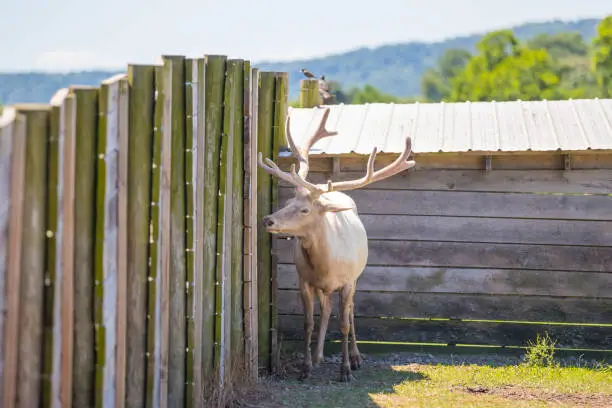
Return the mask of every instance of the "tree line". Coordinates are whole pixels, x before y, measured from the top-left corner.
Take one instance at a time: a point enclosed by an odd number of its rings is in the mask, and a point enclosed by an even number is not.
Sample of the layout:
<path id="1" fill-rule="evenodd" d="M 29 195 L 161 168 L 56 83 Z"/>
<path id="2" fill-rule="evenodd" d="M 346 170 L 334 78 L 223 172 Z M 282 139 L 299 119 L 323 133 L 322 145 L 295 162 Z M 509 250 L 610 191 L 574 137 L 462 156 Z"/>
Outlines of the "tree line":
<path id="1" fill-rule="evenodd" d="M 370 85 L 345 90 L 339 82 L 329 81 L 330 88 L 339 103 L 361 104 L 366 103 L 407 103 L 416 101 L 431 102 L 440 102 L 532 100 L 550 100 L 586 98 L 612 98 L 612 15 L 603 19 L 597 27 L 597 34 L 589 45 L 579 32 L 564 32 L 556 34 L 542 34 L 525 41 L 519 41 L 511 30 L 499 30 L 488 33 L 476 44 L 476 51 L 472 53 L 464 49 L 448 49 L 437 61 L 436 65 L 425 72 L 420 81 L 421 97 L 404 98 L 386 94 Z"/>

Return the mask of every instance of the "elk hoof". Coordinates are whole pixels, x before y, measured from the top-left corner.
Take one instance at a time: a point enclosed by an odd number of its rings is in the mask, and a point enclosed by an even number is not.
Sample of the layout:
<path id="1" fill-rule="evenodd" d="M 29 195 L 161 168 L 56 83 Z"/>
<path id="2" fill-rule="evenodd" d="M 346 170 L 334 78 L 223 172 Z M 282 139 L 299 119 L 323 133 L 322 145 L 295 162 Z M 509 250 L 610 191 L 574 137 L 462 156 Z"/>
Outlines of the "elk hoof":
<path id="1" fill-rule="evenodd" d="M 312 369 L 311 365 L 305 364 L 300 375 L 299 380 L 303 380 L 302 381 L 310 377 Z"/>
<path id="2" fill-rule="evenodd" d="M 324 359 L 323 355 L 316 355 L 313 359 L 313 366 L 315 366 L 315 367 L 321 364 L 324 360 Z"/>
<path id="3" fill-rule="evenodd" d="M 363 361 L 359 353 L 358 353 L 354 355 L 350 355 L 349 360 L 350 358 L 350 366 L 352 370 L 358 370 L 361 366 Z"/>
<path id="4" fill-rule="evenodd" d="M 351 380 L 351 371 L 349 367 L 343 365 L 342 367 L 341 365 L 340 376 L 340 382 L 342 382 L 349 383 Z"/>

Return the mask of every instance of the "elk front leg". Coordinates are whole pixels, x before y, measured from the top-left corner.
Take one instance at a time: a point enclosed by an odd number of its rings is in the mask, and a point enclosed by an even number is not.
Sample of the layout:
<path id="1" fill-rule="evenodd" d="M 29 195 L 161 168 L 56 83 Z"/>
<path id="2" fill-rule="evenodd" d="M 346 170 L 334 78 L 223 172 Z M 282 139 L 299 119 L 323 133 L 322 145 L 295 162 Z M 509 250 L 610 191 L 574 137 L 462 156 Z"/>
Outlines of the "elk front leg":
<path id="1" fill-rule="evenodd" d="M 320 311 L 319 330 L 317 340 L 317 344 L 313 363 L 315 366 L 324 361 L 324 357 L 323 351 L 324 349 L 324 343 L 328 326 L 329 320 L 331 313 L 331 294 L 326 294 L 321 290 L 317 288 L 316 292 L 319 299 L 320 307 L 321 313 Z"/>
<path id="2" fill-rule="evenodd" d="M 314 288 L 302 279 L 300 279 L 299 286 L 303 305 L 304 315 L 305 353 L 303 370 L 300 378 L 305 379 L 309 377 L 312 370 L 311 343 L 311 340 L 314 327 Z"/>
<path id="3" fill-rule="evenodd" d="M 340 370 L 340 381 L 345 382 L 350 382 L 351 372 L 351 366 L 349 360 L 349 346 L 348 341 L 350 325 L 351 306 L 353 302 L 354 289 L 354 285 L 345 285 L 340 292 L 340 311 L 339 315 L 340 319 L 340 329 L 342 336 L 342 360 Z"/>

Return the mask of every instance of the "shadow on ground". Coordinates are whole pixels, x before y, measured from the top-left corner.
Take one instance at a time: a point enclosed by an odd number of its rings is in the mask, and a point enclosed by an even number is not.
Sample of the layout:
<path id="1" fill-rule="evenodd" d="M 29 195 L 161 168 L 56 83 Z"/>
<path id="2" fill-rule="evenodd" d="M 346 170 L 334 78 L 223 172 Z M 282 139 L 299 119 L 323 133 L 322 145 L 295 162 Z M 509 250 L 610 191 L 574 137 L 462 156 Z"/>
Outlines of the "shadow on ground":
<path id="1" fill-rule="evenodd" d="M 430 378 L 428 373 L 437 374 L 445 366 L 466 367 L 467 371 L 473 370 L 468 366 L 480 366 L 487 372 L 495 373 L 496 367 L 516 366 L 522 359 L 518 356 L 482 355 L 434 355 L 426 353 L 405 353 L 378 355 L 363 355 L 364 363 L 360 369 L 353 372 L 355 378 L 349 384 L 339 382 L 340 354 L 326 355 L 326 362 L 314 368 L 311 376 L 305 381 L 298 381 L 302 360 L 299 352 L 281 359 L 281 372 L 276 376 L 262 378 L 260 384 L 244 393 L 232 406 L 238 408 L 259 408 L 286 407 L 299 408 L 382 407 L 428 407 L 431 400 L 420 392 L 433 392 L 432 397 L 439 397 L 443 407 L 465 406 L 502 407 L 546 406 L 550 404 L 567 407 L 608 407 L 612 400 L 612 395 L 574 393 L 570 395 L 510 385 L 485 385 L 472 384 L 467 374 L 465 384 L 435 383 L 440 379 Z M 596 362 L 577 359 L 564 359 L 560 365 L 595 369 Z M 413 385 L 418 387 L 417 395 L 407 396 L 406 389 L 414 389 Z M 425 367 L 440 367 L 433 371 Z M 489 372 L 484 367 L 490 367 Z"/>
<path id="2" fill-rule="evenodd" d="M 339 381 L 339 372 L 340 366 L 337 361 L 327 361 L 319 366 L 314 368 L 310 377 L 305 380 L 299 380 L 299 360 L 296 359 L 283 365 L 283 372 L 273 377 L 263 379 L 259 385 L 245 393 L 235 407 L 254 408 L 290 407 L 294 408 L 363 407 L 379 407 L 370 396 L 376 394 L 393 393 L 393 387 L 408 381 L 420 381 L 426 379 L 425 374 L 415 371 L 395 371 L 391 364 L 377 363 L 370 362 L 363 365 L 359 370 L 353 371 L 353 380 L 349 383 L 343 383 Z"/>

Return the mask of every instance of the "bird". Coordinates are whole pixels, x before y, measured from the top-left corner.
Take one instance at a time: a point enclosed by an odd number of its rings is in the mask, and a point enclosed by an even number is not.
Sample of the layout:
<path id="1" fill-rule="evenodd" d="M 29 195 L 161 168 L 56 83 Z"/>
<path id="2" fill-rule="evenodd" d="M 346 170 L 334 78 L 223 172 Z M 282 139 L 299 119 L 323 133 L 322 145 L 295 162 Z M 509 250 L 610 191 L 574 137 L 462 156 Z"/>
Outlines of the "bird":
<path id="1" fill-rule="evenodd" d="M 302 68 L 301 71 L 307 78 L 316 78 L 316 76 L 306 69 L 304 68 Z"/>

